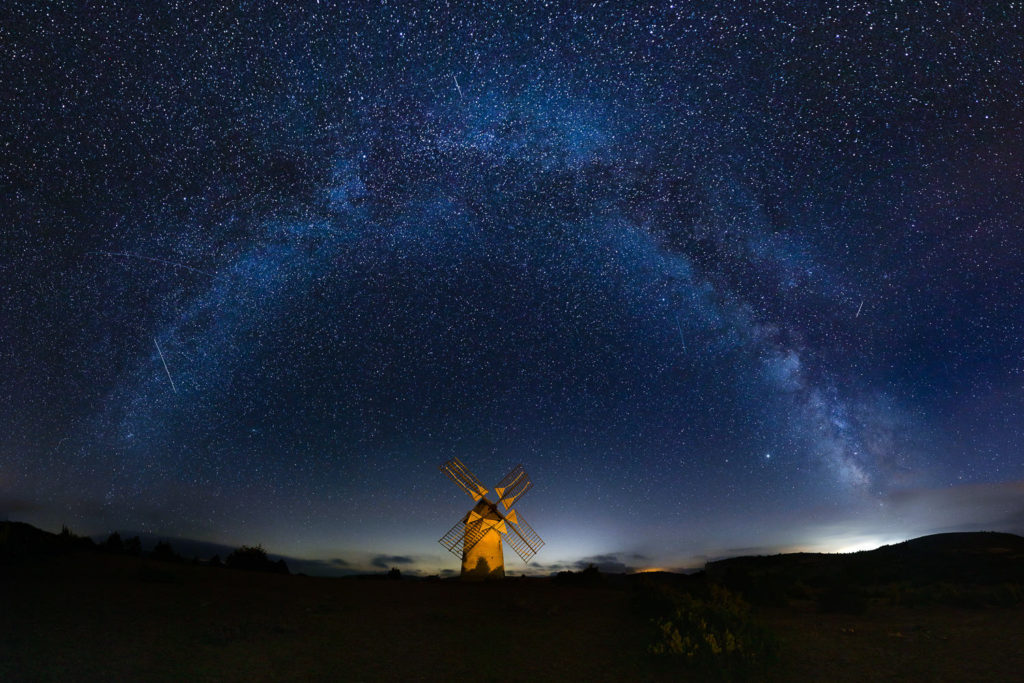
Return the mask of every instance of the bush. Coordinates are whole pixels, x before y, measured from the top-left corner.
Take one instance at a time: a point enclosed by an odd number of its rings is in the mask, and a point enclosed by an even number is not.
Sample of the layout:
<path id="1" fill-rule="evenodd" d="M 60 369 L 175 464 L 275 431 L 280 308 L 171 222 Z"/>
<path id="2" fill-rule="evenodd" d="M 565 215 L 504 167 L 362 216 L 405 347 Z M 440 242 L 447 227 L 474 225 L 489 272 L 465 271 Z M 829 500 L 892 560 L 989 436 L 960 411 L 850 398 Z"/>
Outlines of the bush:
<path id="1" fill-rule="evenodd" d="M 273 561 L 269 559 L 261 544 L 256 546 L 243 546 L 233 551 L 227 558 L 225 564 L 229 568 L 245 570 L 288 574 L 290 573 L 284 560 Z"/>
<path id="2" fill-rule="evenodd" d="M 66 525 L 62 525 L 62 529 L 58 539 L 59 547 L 66 551 L 90 551 L 95 550 L 96 544 L 91 538 L 80 536 L 72 532 Z"/>
<path id="3" fill-rule="evenodd" d="M 777 654 L 777 644 L 771 633 L 752 618 L 747 603 L 736 594 L 721 586 L 712 583 L 707 597 L 703 598 L 666 589 L 659 591 L 663 614 L 653 620 L 657 629 L 656 641 L 648 648 L 653 654 L 681 657 L 687 664 L 701 669 L 709 676 L 726 676 L 748 674 L 766 667 L 774 662 Z"/>
<path id="4" fill-rule="evenodd" d="M 142 552 L 141 541 L 138 536 L 134 536 L 125 541 L 124 546 L 125 553 L 131 556 L 141 556 Z"/>
<path id="5" fill-rule="evenodd" d="M 151 553 L 151 557 L 156 560 L 168 562 L 180 562 L 182 558 L 176 553 L 168 542 L 164 541 L 160 541 L 156 545 Z"/>
<path id="6" fill-rule="evenodd" d="M 116 532 L 111 533 L 101 548 L 107 552 L 115 554 L 122 554 L 124 551 L 124 544 L 119 533 L 115 531 Z"/>
<path id="7" fill-rule="evenodd" d="M 554 582 L 562 584 L 573 585 L 594 586 L 603 584 L 605 580 L 599 569 L 594 564 L 590 564 L 584 569 L 578 572 L 568 571 L 560 571 L 554 577 Z"/>

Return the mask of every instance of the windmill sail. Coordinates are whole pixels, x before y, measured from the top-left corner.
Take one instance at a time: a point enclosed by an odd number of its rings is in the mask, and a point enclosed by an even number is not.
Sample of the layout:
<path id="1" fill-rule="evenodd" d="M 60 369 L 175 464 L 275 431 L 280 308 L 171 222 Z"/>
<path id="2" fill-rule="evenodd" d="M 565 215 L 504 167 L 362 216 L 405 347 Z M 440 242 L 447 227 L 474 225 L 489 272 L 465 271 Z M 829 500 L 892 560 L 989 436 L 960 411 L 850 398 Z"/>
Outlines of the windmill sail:
<path id="1" fill-rule="evenodd" d="M 507 515 L 506 520 L 509 533 L 505 534 L 504 539 L 521 558 L 524 562 L 528 562 L 543 546 L 544 542 L 539 536 L 526 522 L 521 515 L 516 515 L 515 521 Z"/>
<path id="2" fill-rule="evenodd" d="M 477 477 L 471 472 L 465 466 L 458 458 L 453 458 L 439 467 L 442 471 L 476 501 L 478 501 L 488 493 L 488 489 L 485 488 Z"/>
<path id="3" fill-rule="evenodd" d="M 475 506 L 439 540 L 440 544 L 456 556 L 462 558 L 462 578 L 468 580 L 501 578 L 505 576 L 503 546 L 503 539 L 525 562 L 529 562 L 545 543 L 515 510 L 511 509 L 513 504 L 533 486 L 522 465 L 518 465 L 502 479 L 497 488 L 498 502 L 492 502 L 487 497 L 488 491 L 474 474 L 457 458 L 453 458 L 439 468 L 476 502 Z M 500 512 L 499 504 L 505 504 L 505 513 Z"/>
<path id="4" fill-rule="evenodd" d="M 490 528 L 481 525 L 467 524 L 464 520 L 456 523 L 438 542 L 457 557 L 462 557 L 463 553 L 474 546 L 482 539 Z"/>
<path id="5" fill-rule="evenodd" d="M 515 501 L 527 492 L 533 485 L 521 464 L 513 468 L 499 483 L 495 488 L 496 493 L 507 510 L 511 508 Z"/>

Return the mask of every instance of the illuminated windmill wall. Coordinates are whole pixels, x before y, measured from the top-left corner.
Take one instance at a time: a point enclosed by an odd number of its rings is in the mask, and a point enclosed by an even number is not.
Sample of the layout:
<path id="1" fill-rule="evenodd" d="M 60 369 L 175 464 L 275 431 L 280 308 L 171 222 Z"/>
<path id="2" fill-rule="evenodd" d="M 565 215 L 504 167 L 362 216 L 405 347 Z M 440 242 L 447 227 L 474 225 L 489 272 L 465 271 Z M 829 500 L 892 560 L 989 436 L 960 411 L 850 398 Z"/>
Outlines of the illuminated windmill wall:
<path id="1" fill-rule="evenodd" d="M 476 501 L 476 505 L 438 541 L 451 552 L 462 559 L 462 578 L 476 579 L 504 577 L 504 565 L 502 539 L 527 563 L 545 543 L 511 506 L 533 486 L 521 464 L 514 467 L 494 488 L 499 501 L 506 509 L 501 513 L 497 503 L 493 503 L 486 498 L 488 491 L 474 474 L 455 457 L 439 468 Z"/>

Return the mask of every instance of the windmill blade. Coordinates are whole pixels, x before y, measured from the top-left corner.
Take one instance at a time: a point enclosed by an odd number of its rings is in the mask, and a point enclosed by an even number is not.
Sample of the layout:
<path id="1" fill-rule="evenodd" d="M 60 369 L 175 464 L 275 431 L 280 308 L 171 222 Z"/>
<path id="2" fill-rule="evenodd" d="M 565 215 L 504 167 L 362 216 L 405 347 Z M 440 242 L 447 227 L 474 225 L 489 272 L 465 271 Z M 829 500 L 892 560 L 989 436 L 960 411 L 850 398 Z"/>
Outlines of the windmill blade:
<path id="1" fill-rule="evenodd" d="M 465 466 L 458 458 L 453 458 L 438 468 L 442 471 L 468 494 L 474 501 L 478 501 L 489 492 L 482 484 L 478 478 L 471 472 Z"/>
<path id="2" fill-rule="evenodd" d="M 469 522 L 467 516 L 456 523 L 438 542 L 457 557 L 462 557 L 463 553 L 475 546 L 486 534 L 490 527 L 480 523 Z"/>
<path id="3" fill-rule="evenodd" d="M 543 547 L 544 543 L 537 533 L 525 521 L 521 515 L 517 515 L 515 522 L 507 516 L 505 519 L 509 532 L 503 536 L 505 540 L 526 564 Z"/>
<path id="4" fill-rule="evenodd" d="M 462 557 L 463 547 L 463 541 L 466 529 L 466 525 L 460 521 L 449 530 L 438 542 L 451 552 L 458 557 Z"/>
<path id="5" fill-rule="evenodd" d="M 497 495 L 507 510 L 511 509 L 514 502 L 528 491 L 533 485 L 521 464 L 519 464 L 512 469 L 499 483 L 495 489 Z"/>

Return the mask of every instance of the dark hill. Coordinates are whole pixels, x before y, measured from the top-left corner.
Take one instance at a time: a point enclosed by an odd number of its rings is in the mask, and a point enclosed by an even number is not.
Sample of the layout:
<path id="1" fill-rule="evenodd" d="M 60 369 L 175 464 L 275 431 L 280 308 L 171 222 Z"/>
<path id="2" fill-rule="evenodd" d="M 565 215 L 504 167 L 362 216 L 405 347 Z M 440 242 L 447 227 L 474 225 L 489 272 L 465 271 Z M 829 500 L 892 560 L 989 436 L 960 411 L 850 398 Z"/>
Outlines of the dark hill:
<path id="1" fill-rule="evenodd" d="M 1020 583 L 1024 574 L 1024 538 L 1012 534 L 991 532 L 969 532 L 932 535 L 868 551 L 846 554 L 797 553 L 781 555 L 732 558 L 709 563 L 706 569 L 709 578 L 741 591 L 757 602 L 783 602 L 786 597 L 842 587 L 866 594 L 881 595 L 890 587 L 930 588 L 924 593 L 935 594 L 934 588 L 956 586 L 958 594 L 971 595 L 971 587 L 984 587 Z"/>
<path id="2" fill-rule="evenodd" d="M 181 562 L 192 557 L 206 561 L 213 556 L 218 556 L 218 565 L 224 562 L 230 567 L 255 571 L 263 571 L 289 574 L 286 560 L 279 556 L 269 556 L 260 546 L 236 548 L 224 545 L 179 538 L 170 539 L 152 534 L 137 533 L 133 536 L 123 535 L 137 543 L 137 548 L 133 553 L 123 540 L 113 547 L 104 542 L 104 537 L 97 537 L 98 543 L 91 538 L 76 535 L 65 527 L 59 535 L 36 528 L 28 523 L 4 521 L 0 523 L 0 564 L 9 564 L 73 553 L 95 553 L 139 555 L 159 560 Z"/>
<path id="3" fill-rule="evenodd" d="M 0 555 L 19 555 L 37 552 L 57 547 L 58 540 L 56 535 L 39 529 L 26 523 L 5 521 L 0 523 Z"/>
<path id="4" fill-rule="evenodd" d="M 968 580 L 981 583 L 1016 580 L 1024 575 L 1024 537 L 998 532 L 966 532 L 931 535 L 868 551 L 844 554 L 798 553 L 770 556 L 737 557 L 713 562 L 707 565 L 708 574 L 716 578 L 741 573 L 751 575 L 783 574 L 802 580 L 839 575 L 864 581 L 923 580 Z"/>
<path id="5" fill-rule="evenodd" d="M 9 561 L 34 556 L 44 556 L 91 549 L 95 546 L 90 539 L 75 536 L 65 528 L 60 535 L 41 530 L 27 523 L 5 521 L 0 523 L 0 561 Z"/>
<path id="6" fill-rule="evenodd" d="M 912 553 L 975 553 L 1024 556 L 1024 537 L 1013 534 L 996 532 L 958 532 L 931 535 L 917 538 L 893 545 L 887 545 L 870 552 L 881 552 L 885 553 L 898 551 Z"/>

